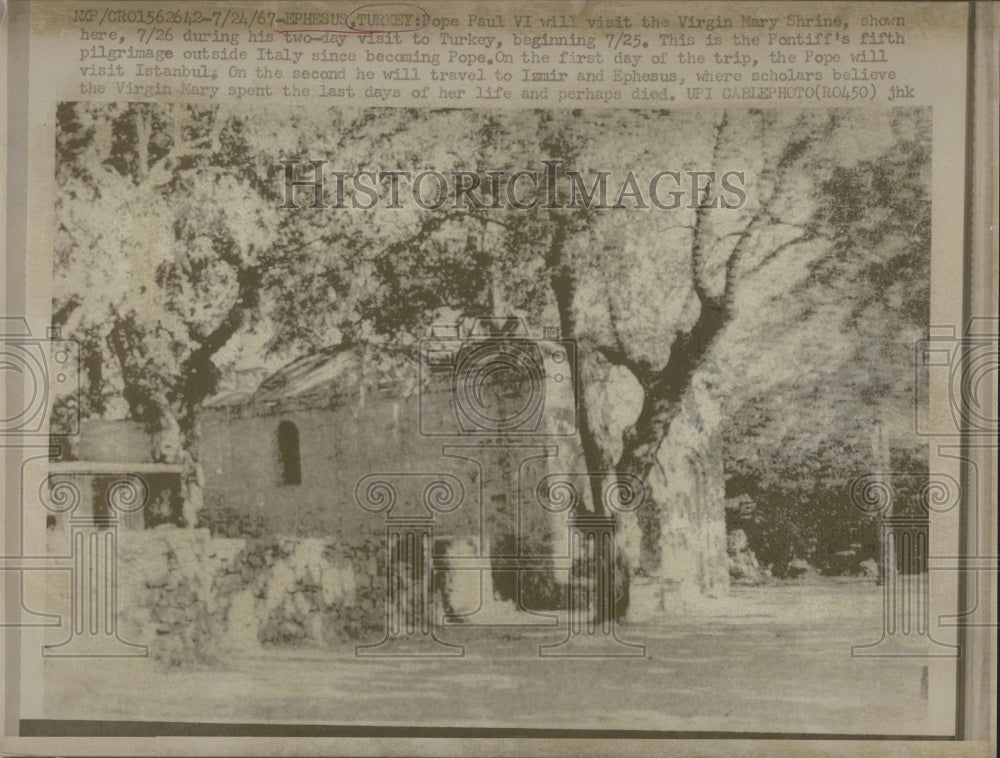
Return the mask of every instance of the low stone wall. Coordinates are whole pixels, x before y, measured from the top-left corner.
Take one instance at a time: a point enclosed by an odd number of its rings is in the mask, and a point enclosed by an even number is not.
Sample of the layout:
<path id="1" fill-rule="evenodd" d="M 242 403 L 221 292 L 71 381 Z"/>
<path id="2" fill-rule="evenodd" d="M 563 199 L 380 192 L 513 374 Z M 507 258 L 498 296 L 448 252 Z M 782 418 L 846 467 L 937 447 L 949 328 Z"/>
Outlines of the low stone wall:
<path id="1" fill-rule="evenodd" d="M 375 636 L 384 620 L 383 587 L 384 566 L 375 545 L 345 550 L 320 539 L 289 540 L 285 539 L 255 540 L 210 537 L 208 531 L 161 527 L 153 530 L 122 532 L 119 544 L 119 584 L 120 636 L 128 641 L 149 645 L 151 656 L 172 664 L 207 661 L 256 649 L 265 644 L 329 644 L 336 641 Z"/>
<path id="2" fill-rule="evenodd" d="M 208 663 L 253 652 L 267 645 L 327 645 L 377 642 L 386 631 L 386 585 L 385 546 L 374 541 L 348 546 L 328 539 L 248 538 L 212 537 L 208 529 L 182 529 L 167 524 L 150 530 L 122 530 L 118 548 L 119 634 L 125 641 L 149 646 L 150 655 L 170 665 Z M 516 624 L 526 618 L 513 599 L 504 597 L 494 586 L 492 571 L 445 570 L 435 573 L 434 586 L 438 613 L 475 614 L 478 622 Z M 535 573 L 551 584 L 549 609 L 564 608 L 567 588 L 554 574 Z M 474 554 L 476 545 L 466 540 L 444 545 L 443 557 Z"/>

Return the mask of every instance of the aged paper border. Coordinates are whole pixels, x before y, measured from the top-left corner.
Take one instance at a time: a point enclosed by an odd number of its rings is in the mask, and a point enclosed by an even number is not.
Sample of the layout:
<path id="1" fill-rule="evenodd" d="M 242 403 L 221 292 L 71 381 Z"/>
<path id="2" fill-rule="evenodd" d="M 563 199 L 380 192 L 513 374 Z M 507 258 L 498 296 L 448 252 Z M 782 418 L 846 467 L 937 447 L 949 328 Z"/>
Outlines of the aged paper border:
<path id="1" fill-rule="evenodd" d="M 981 755 L 995 737 L 995 629 L 986 634 L 959 633 L 975 653 L 961 670 L 955 708 L 959 718 L 958 738 L 975 742 L 899 741 L 890 738 L 861 742 L 849 739 L 742 739 L 730 734 L 692 739 L 671 736 L 666 744 L 654 739 L 630 739 L 627 734 L 593 733 L 594 739 L 576 739 L 576 735 L 553 739 L 501 729 L 482 739 L 464 735 L 445 739 L 440 730 L 414 730 L 414 737 L 278 738 L 195 737 L 147 738 L 105 738 L 98 743 L 86 738 L 8 738 L 16 733 L 17 699 L 9 696 L 19 690 L 18 632 L 5 629 L 4 717 L 3 753 L 35 754 L 58 753 L 77 755 L 119 753 L 214 755 L 251 754 L 481 754 L 486 755 L 605 754 L 614 740 L 614 753 L 640 754 L 664 748 L 682 753 L 759 755 L 850 752 L 860 755 Z M 997 31 L 995 6 L 985 2 L 970 4 L 968 110 L 971 125 L 966 136 L 965 216 L 955 212 L 961 203 L 957 192 L 948 205 L 934 201 L 935 229 L 942 214 L 948 214 L 964 227 L 965 291 L 951 301 L 962 309 L 948 314 L 963 324 L 972 315 L 996 313 L 997 156 L 995 151 L 997 88 Z M 17 149 L 19 139 L 29 138 L 26 80 L 22 75 L 28 49 L 27 16 L 16 4 L 0 31 L 7 71 L 3 79 L 6 150 L 3 212 L 6 232 L 3 277 L 5 284 L 5 312 L 45 317 L 47 305 L 23 302 L 25 293 L 34 289 L 21 284 L 46 270 L 44 261 L 29 261 L 10 252 L 25 249 L 29 221 L 26 211 L 29 198 L 11 191 L 5 177 L 27 176 L 29 150 Z M 990 498 L 987 523 L 980 522 L 978 545 L 964 544 L 962 552 L 996 556 L 995 512 L 995 482 L 979 494 Z M 15 455 L 5 470 L 5 496 L 16 498 L 19 464 Z M 989 451 L 968 445 L 969 455 L 982 463 L 980 470 L 993 471 Z M 978 587 L 978 600 L 995 604 L 995 575 L 989 588 Z M 16 537 L 5 530 L 5 550 L 16 551 Z M 968 599 L 975 599 L 974 589 L 964 580 L 960 592 Z"/>

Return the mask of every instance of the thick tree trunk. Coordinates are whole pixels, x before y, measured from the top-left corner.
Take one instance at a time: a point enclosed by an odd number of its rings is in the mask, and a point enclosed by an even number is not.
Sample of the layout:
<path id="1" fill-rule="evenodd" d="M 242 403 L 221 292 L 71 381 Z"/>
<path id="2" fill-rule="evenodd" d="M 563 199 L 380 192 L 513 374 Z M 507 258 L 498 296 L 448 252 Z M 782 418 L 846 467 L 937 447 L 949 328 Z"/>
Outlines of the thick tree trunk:
<path id="1" fill-rule="evenodd" d="M 621 525 L 622 520 L 619 515 L 609 511 L 604 501 L 605 487 L 617 476 L 614 462 L 622 427 L 616 428 L 612 443 L 607 432 L 608 418 L 603 422 L 597 416 L 601 404 L 595 402 L 594 392 L 602 382 L 607 381 L 608 367 L 603 365 L 596 350 L 590 345 L 577 341 L 575 345 L 575 354 L 570 357 L 570 370 L 574 379 L 574 391 L 579 441 L 583 458 L 589 476 L 591 508 L 593 513 L 615 517 Z M 559 312 L 561 336 L 569 338 L 577 333 L 573 304 L 576 282 L 569 266 L 558 265 L 551 279 L 551 285 Z M 617 544 L 614 560 L 617 566 L 615 596 L 612 613 L 617 618 L 622 618 L 627 611 L 629 594 L 628 586 L 632 572 L 627 555 Z M 551 243 L 551 259 L 561 261 L 566 229 L 557 224 Z M 603 622 L 604 605 L 595 608 L 596 622 Z M 585 509 L 585 496 L 581 492 L 581 501 L 573 510 Z M 603 403 L 605 411 L 614 414 L 615 404 Z"/>
<path id="2" fill-rule="evenodd" d="M 153 461 L 182 464 L 181 495 L 183 503 L 183 519 L 188 526 L 195 527 L 202 504 L 204 477 L 200 463 L 198 415 L 201 405 L 216 389 L 219 375 L 212 358 L 241 328 L 247 315 L 258 305 L 262 283 L 261 266 L 244 266 L 224 248 L 219 255 L 234 267 L 237 283 L 237 291 L 233 306 L 209 334 L 189 334 L 197 345 L 188 355 L 173 378 L 149 376 L 141 359 L 145 353 L 142 333 L 129 317 L 120 319 L 109 334 L 108 343 L 119 362 L 124 386 L 124 398 L 129 405 L 132 418 L 143 423 L 152 437 Z"/>
<path id="3" fill-rule="evenodd" d="M 701 449 L 690 449 L 667 444 L 659 457 L 660 464 L 650 476 L 651 497 L 659 504 L 659 541 L 660 565 L 659 576 L 665 590 L 675 585 L 682 595 L 724 593 L 728 588 L 724 496 L 724 481 L 721 460 Z"/>
<path id="4" fill-rule="evenodd" d="M 724 476 L 721 453 L 710 442 L 714 428 L 706 425 L 713 416 L 709 407 L 702 407 L 704 417 L 697 414 L 694 401 L 687 397 L 679 406 L 668 433 L 661 442 L 645 478 L 645 502 L 637 511 L 619 515 L 617 543 L 628 582 L 628 618 L 635 620 L 657 617 L 676 609 L 678 604 L 695 596 L 724 594 L 729 587 L 726 545 Z M 581 361 L 583 384 L 580 400 L 587 406 L 590 431 L 606 459 L 622 455 L 622 431 L 637 416 L 644 401 L 639 383 L 622 367 L 585 360 Z"/>
<path id="5" fill-rule="evenodd" d="M 728 588 L 723 472 L 720 458 L 709 449 L 716 424 L 703 425 L 697 406 L 703 400 L 691 383 L 713 341 L 729 320 L 728 290 L 712 298 L 695 275 L 694 288 L 701 305 L 697 322 L 685 333 L 675 337 L 667 364 L 658 370 L 630 359 L 624 349 L 578 344 L 578 361 L 572 368 L 580 388 L 577 399 L 580 444 L 589 473 L 612 472 L 609 477 L 636 476 L 646 485 L 645 501 L 636 512 L 618 515 L 618 558 L 627 583 L 619 595 L 629 597 L 629 617 L 669 610 L 664 593 L 675 588 L 681 596 L 722 593 Z M 564 335 L 577 335 L 574 306 L 576 283 L 571 262 L 564 260 L 562 247 L 569 231 L 556 223 L 550 243 L 551 282 Z M 596 514 L 605 511 L 602 494 L 607 478 L 593 477 L 591 496 Z M 624 422 L 621 417 L 629 392 L 642 398 Z M 612 372 L 631 374 L 635 388 L 622 385 Z M 649 591 L 632 592 L 632 576 L 649 586 Z M 695 251 L 701 250 L 700 235 L 695 234 Z M 652 604 L 643 594 L 655 596 Z"/>
<path id="6" fill-rule="evenodd" d="M 696 400 L 692 392 L 682 402 L 658 450 L 647 478 L 649 504 L 639 521 L 641 534 L 638 564 L 645 576 L 633 585 L 630 618 L 638 619 L 668 612 L 685 602 L 699 596 L 716 596 L 726 593 L 729 585 L 726 542 L 724 473 L 721 453 L 712 442 L 718 414 L 707 397 Z"/>
<path id="7" fill-rule="evenodd" d="M 639 564 L 641 533 L 637 525 L 637 513 L 628 511 L 617 513 L 603 503 L 604 489 L 619 477 L 614 461 L 621 455 L 624 429 L 632 422 L 642 406 L 642 390 L 635 378 L 624 368 L 609 364 L 601 358 L 598 352 L 581 347 L 578 363 L 578 381 L 581 389 L 578 394 L 580 437 L 583 460 L 589 473 L 603 472 L 605 476 L 591 478 L 591 499 L 597 502 L 593 512 L 614 516 L 616 520 L 616 582 L 615 615 L 620 618 L 627 614 L 630 600 L 629 583 Z M 644 510 L 651 508 L 648 503 L 639 507 Z"/>

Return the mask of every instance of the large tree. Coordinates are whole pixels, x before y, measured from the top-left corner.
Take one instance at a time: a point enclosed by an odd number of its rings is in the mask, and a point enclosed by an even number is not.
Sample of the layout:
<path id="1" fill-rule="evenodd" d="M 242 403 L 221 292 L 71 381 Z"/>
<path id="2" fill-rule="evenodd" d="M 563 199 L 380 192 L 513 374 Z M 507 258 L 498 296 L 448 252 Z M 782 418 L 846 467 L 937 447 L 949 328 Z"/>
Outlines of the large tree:
<path id="1" fill-rule="evenodd" d="M 293 354 L 338 342 L 366 351 L 376 369 L 397 375 L 435 321 L 496 314 L 558 321 L 563 337 L 576 340 L 580 444 L 587 469 L 637 476 L 647 483 L 647 502 L 622 528 L 630 570 L 708 591 L 726 586 L 722 430 L 757 398 L 787 395 L 789 423 L 806 422 L 824 387 L 847 376 L 862 396 L 890 383 L 893 367 L 872 363 L 889 330 L 900 324 L 912 329 L 925 313 L 913 305 L 926 289 L 928 121 L 923 110 L 843 110 L 674 112 L 290 109 L 263 115 L 184 114 L 194 122 L 186 131 L 177 118 L 144 105 L 89 112 L 89 106 L 71 106 L 61 117 L 60 280 L 56 316 L 96 344 L 110 344 L 134 416 L 151 406 L 192 417 L 218 369 L 212 357 L 253 318 L 265 316 L 272 348 Z M 529 210 L 445 206 L 438 210 L 391 207 L 389 182 L 374 209 L 312 208 L 308 189 L 298 191 L 299 209 L 276 210 L 285 200 L 280 158 L 329 160 L 326 170 L 509 171 L 557 160 L 555 175 L 564 191 L 569 169 L 593 179 L 608 171 L 612 205 L 627 170 L 646 180 L 655 170 L 743 172 L 747 200 L 738 208 L 718 208 L 719 182 L 709 181 L 703 196 L 672 210 L 643 207 L 628 197 L 620 209 L 547 208 L 547 179 L 535 189 L 541 202 Z M 85 286 L 88 276 L 112 277 L 124 261 L 129 273 L 118 288 Z"/>
<path id="2" fill-rule="evenodd" d="M 246 149 L 239 135 L 239 119 L 223 117 L 212 108 L 76 103 L 59 106 L 57 231 L 53 321 L 81 340 L 85 392 L 80 410 L 84 415 L 104 413 L 108 402 L 107 388 L 116 388 L 128 405 L 131 417 L 146 424 L 149 431 L 179 430 L 187 447 L 196 433 L 196 411 L 202 401 L 216 390 L 219 372 L 212 357 L 259 314 L 262 277 L 271 255 L 279 214 L 259 190 L 269 171 L 239 160 Z"/>
<path id="3" fill-rule="evenodd" d="M 714 203 L 719 187 L 710 185 L 706 198 L 671 211 L 637 207 L 608 210 L 545 208 L 550 186 L 543 180 L 536 191 L 541 202 L 530 211 L 461 209 L 365 212 L 372 225 L 347 258 L 317 260 L 306 252 L 285 275 L 304 285 L 289 288 L 297 309 L 315 305 L 324 285 L 340 283 L 339 306 L 327 309 L 354 339 L 410 345 L 444 309 L 467 315 L 514 312 L 538 320 L 553 315 L 578 348 L 580 438 L 588 470 L 636 475 L 648 483 L 648 502 L 623 528 L 631 569 L 706 591 L 726 586 L 722 427 L 755 397 L 787 396 L 786 424 L 809 424 L 821 409 L 849 418 L 909 372 L 908 363 L 874 363 L 900 325 L 913 331 L 925 314 L 929 210 L 926 196 L 928 127 L 925 113 L 913 111 L 808 110 L 793 112 L 738 111 L 715 113 L 524 112 L 508 114 L 463 111 L 371 113 L 362 166 L 508 171 L 558 159 L 557 180 L 570 170 L 613 173 L 611 194 L 629 169 L 744 171 L 748 202 L 725 211 Z M 324 229 L 351 222 L 351 212 L 303 211 L 323 245 Z M 830 384 L 844 403 L 837 409 L 821 401 Z M 394 244 L 395 223 L 418 231 Z M 310 155 L 324 155 L 318 141 Z M 289 335 L 301 324 L 292 317 Z"/>

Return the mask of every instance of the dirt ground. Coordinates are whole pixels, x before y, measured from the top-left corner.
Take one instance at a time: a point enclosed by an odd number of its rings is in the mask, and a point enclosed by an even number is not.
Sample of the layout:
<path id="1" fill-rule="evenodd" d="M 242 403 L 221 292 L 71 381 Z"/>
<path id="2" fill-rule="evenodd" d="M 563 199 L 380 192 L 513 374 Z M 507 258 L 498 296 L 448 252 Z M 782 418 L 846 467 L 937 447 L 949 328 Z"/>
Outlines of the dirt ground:
<path id="1" fill-rule="evenodd" d="M 537 645 L 558 641 L 565 633 L 559 629 L 499 630 L 446 629 L 440 638 L 467 646 L 464 658 L 422 660 L 355 658 L 353 645 L 336 648 L 271 648 L 200 668 L 168 669 L 147 659 L 44 660 L 45 691 L 41 718 L 205 722 L 278 722 L 304 724 L 589 729 L 836 734 L 950 734 L 948 720 L 928 719 L 928 704 L 947 683 L 927 674 L 925 658 L 851 658 L 851 646 L 876 641 L 881 635 L 881 589 L 866 581 L 816 581 L 733 588 L 727 600 L 709 600 L 677 612 L 659 623 L 619 626 L 620 638 L 646 645 L 645 659 L 539 659 Z"/>

